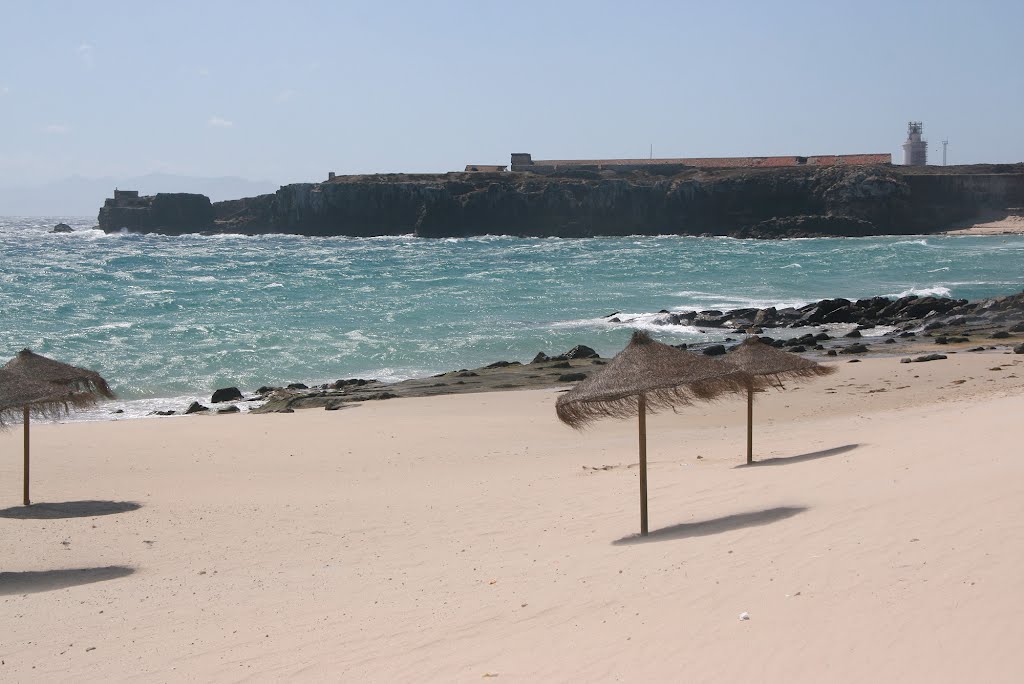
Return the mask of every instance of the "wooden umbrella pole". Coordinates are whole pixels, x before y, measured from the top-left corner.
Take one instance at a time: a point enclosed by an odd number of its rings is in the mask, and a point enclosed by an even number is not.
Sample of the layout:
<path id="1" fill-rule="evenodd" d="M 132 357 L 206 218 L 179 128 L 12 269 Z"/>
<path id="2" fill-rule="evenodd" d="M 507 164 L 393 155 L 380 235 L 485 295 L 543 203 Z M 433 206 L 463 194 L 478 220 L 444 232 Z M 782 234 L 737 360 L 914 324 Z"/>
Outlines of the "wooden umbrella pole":
<path id="1" fill-rule="evenodd" d="M 753 460 L 752 457 L 752 431 L 753 409 L 753 388 L 748 386 L 747 419 L 748 419 L 747 434 L 747 463 L 751 464 Z"/>
<path id="2" fill-rule="evenodd" d="M 642 392 L 638 397 L 639 439 L 639 461 L 640 495 L 641 535 L 648 536 L 647 482 L 646 426 L 646 401 L 645 396 Z"/>
<path id="3" fill-rule="evenodd" d="M 28 407 L 24 407 L 24 419 L 24 463 L 23 502 L 26 507 L 30 505 L 29 483 L 30 479 L 30 412 Z"/>

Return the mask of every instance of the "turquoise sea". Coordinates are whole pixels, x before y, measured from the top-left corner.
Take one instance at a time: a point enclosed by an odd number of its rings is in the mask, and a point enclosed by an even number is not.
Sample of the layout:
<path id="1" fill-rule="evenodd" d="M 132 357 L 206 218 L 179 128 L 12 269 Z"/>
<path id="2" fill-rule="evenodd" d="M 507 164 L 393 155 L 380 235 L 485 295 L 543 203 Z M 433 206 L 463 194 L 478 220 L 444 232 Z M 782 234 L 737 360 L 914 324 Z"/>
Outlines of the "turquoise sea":
<path id="1" fill-rule="evenodd" d="M 659 311 L 798 305 L 826 297 L 932 294 L 973 299 L 1017 292 L 1024 288 L 1024 236 L 950 237 L 945 236 L 764 241 L 664 236 L 564 240 L 499 237 L 435 240 L 408 237 L 361 239 L 282 236 L 152 236 L 100 233 L 93 218 L 5 218 L 0 218 L 0 352 L 6 359 L 24 347 L 100 371 L 115 387 L 127 416 L 143 415 L 154 408 L 181 408 L 188 398 L 208 398 L 213 388 L 234 385 L 248 392 L 263 384 L 316 383 L 354 377 L 394 380 L 482 365 L 500 359 L 527 361 L 539 351 L 558 354 L 581 342 L 611 356 L 627 342 L 631 327 L 607 323 L 602 318 L 615 310 L 669 342 L 713 339 L 717 332 L 657 325 Z M 77 229 L 69 235 L 47 232 L 60 220 Z M 110 405 L 85 417 L 110 417 Z"/>

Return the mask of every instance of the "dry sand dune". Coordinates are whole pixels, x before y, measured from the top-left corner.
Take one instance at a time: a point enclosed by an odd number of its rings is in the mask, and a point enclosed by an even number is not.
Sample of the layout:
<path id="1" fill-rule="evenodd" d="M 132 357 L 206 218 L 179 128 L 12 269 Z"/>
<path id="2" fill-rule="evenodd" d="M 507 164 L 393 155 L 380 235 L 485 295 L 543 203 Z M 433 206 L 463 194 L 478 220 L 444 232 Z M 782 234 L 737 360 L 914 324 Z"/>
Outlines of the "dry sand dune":
<path id="1" fill-rule="evenodd" d="M 579 434 L 555 421 L 553 391 L 531 391 L 370 402 L 343 410 L 40 426 L 34 431 L 33 492 L 42 501 L 79 503 L 28 519 L 17 509 L 0 512 L 0 681 L 188 680 L 461 681 L 883 681 L 1019 681 L 1024 607 L 1024 459 L 1021 453 L 1024 357 L 987 352 L 914 365 L 883 358 L 840 364 L 840 373 L 787 392 L 758 397 L 754 454 L 763 464 L 743 468 L 745 404 L 739 399 L 649 419 L 651 536 L 639 539 L 635 422 L 606 422 Z M 0 434 L 0 507 L 18 504 L 20 435 Z"/>

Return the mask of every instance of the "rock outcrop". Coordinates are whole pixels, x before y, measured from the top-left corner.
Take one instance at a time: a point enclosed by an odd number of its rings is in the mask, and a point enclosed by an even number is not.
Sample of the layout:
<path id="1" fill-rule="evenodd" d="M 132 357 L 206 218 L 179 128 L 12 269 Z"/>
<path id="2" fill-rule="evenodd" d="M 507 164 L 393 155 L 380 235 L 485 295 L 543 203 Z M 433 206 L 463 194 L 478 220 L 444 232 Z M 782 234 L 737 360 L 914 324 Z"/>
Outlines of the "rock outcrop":
<path id="1" fill-rule="evenodd" d="M 250 234 L 285 233 L 319 236 L 368 236 L 414 234 L 423 237 L 459 237 L 484 234 L 504 234 L 532 237 L 579 237 L 641 234 L 722 235 L 763 238 L 904 234 L 940 231 L 987 212 L 1024 205 L 1024 164 L 952 167 L 846 166 L 749 169 L 681 169 L 673 176 L 633 172 L 574 170 L 546 175 L 526 173 L 457 173 L 430 175 L 339 176 L 323 183 L 300 183 L 282 187 L 274 194 L 210 204 L 202 195 L 164 195 L 108 201 L 99 214 L 101 229 L 175 233 L 215 231 Z"/>
<path id="2" fill-rule="evenodd" d="M 107 232 L 129 231 L 147 233 L 183 234 L 211 231 L 214 227 L 215 215 L 213 206 L 208 197 L 199 194 L 179 193 L 160 193 L 153 196 L 134 197 L 125 199 L 108 199 L 99 212 L 98 218 L 99 228 Z"/>

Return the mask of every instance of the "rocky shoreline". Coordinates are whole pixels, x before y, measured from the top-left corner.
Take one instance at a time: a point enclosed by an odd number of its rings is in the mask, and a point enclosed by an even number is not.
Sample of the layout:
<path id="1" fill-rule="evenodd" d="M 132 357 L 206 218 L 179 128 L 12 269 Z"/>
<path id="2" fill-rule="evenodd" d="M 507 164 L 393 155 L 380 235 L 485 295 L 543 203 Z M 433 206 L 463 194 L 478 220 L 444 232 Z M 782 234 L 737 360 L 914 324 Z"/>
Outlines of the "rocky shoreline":
<path id="1" fill-rule="evenodd" d="M 946 354 L 962 352 L 999 352 L 1024 354 L 1024 292 L 973 302 L 960 299 L 911 296 L 894 299 L 879 297 L 858 300 L 826 299 L 799 308 L 781 309 L 776 308 L 663 312 L 654 324 L 666 326 L 692 326 L 714 338 L 705 343 L 676 346 L 711 355 L 726 354 L 743 336 L 756 334 L 775 347 L 821 360 L 841 356 L 852 361 L 863 355 L 905 356 L 904 362 L 946 359 Z M 345 379 L 312 388 L 301 382 L 282 387 L 262 387 L 247 396 L 236 388 L 217 389 L 212 398 L 213 408 L 196 403 L 180 413 L 201 415 L 238 412 L 237 403 L 260 402 L 250 413 L 289 413 L 299 409 L 340 410 L 363 402 L 405 397 L 421 397 L 465 393 L 567 387 L 596 371 L 608 361 L 587 346 L 581 344 L 553 357 L 540 351 L 530 362 L 501 360 L 477 369 L 460 369 L 425 378 L 386 384 L 373 379 Z M 605 317 L 611 323 L 629 327 L 632 321 L 611 313 Z M 159 415 L 176 415 L 178 410 L 167 410 Z"/>

